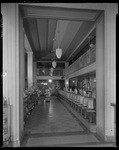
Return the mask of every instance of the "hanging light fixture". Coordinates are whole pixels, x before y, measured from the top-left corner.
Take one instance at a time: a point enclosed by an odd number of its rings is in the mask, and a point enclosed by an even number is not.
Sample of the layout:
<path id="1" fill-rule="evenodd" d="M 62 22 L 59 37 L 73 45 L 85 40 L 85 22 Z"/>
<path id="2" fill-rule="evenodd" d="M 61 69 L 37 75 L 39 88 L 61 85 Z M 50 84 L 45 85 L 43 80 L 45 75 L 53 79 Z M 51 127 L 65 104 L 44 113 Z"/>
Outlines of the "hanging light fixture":
<path id="1" fill-rule="evenodd" d="M 53 68 L 57 67 L 56 66 L 56 61 L 53 61 L 52 64 Z"/>
<path id="2" fill-rule="evenodd" d="M 55 53 L 54 55 L 54 59 L 52 63 L 53 68 L 56 68 L 56 64 L 55 57 Z"/>
<path id="3" fill-rule="evenodd" d="M 56 50 L 56 55 L 58 59 L 60 59 L 62 55 L 62 50 L 63 49 L 59 48 L 59 37 L 60 33 L 59 26 L 59 20 L 58 22 L 58 48 Z"/>

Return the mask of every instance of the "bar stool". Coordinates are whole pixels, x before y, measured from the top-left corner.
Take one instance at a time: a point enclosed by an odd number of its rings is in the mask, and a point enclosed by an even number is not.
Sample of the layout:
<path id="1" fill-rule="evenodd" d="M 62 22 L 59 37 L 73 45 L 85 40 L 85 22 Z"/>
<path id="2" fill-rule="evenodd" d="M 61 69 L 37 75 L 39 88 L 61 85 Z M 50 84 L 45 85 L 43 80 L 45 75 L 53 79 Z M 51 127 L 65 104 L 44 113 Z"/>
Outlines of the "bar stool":
<path id="1" fill-rule="evenodd" d="M 80 96 L 78 95 L 76 95 L 75 100 L 75 110 L 78 111 L 78 106 L 80 103 Z"/>
<path id="2" fill-rule="evenodd" d="M 94 98 L 90 98 L 89 103 L 88 109 L 86 111 L 86 116 L 89 120 L 89 122 L 91 122 L 92 124 L 92 122 L 95 123 L 96 123 L 96 102 Z"/>
<path id="3" fill-rule="evenodd" d="M 85 110 L 87 109 L 88 103 L 88 98 L 86 97 L 84 97 L 83 106 L 81 108 L 81 115 L 85 117 Z"/>
<path id="4" fill-rule="evenodd" d="M 76 112 L 77 106 L 77 95 L 75 95 L 74 98 L 74 108 Z"/>
<path id="5" fill-rule="evenodd" d="M 83 96 L 79 96 L 78 99 L 80 99 L 78 106 L 78 112 L 81 113 L 81 109 L 83 105 L 84 97 Z"/>

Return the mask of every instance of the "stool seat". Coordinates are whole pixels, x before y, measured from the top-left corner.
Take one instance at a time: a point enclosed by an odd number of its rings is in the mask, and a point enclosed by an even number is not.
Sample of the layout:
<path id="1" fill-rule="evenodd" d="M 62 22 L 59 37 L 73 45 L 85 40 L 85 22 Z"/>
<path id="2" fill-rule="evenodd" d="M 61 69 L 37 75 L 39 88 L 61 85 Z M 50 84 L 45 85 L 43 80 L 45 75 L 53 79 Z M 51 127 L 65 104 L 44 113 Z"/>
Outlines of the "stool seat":
<path id="1" fill-rule="evenodd" d="M 93 109 L 88 109 L 85 111 L 90 112 L 97 112 Z"/>

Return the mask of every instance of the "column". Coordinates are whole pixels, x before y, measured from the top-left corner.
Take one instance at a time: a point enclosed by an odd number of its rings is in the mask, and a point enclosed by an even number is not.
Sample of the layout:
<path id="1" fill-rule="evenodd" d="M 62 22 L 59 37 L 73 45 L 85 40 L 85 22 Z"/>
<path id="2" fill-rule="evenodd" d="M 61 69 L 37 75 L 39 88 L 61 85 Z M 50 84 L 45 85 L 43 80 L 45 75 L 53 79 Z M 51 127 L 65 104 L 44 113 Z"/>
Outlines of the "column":
<path id="1" fill-rule="evenodd" d="M 3 79 L 3 96 L 6 96 L 8 100 L 8 102 L 11 106 L 11 121 L 10 125 L 11 129 L 11 140 L 13 144 L 13 146 L 18 146 L 20 145 L 19 126 L 19 103 L 19 96 L 20 98 L 19 91 L 19 74 L 20 70 L 19 63 L 19 19 L 18 8 L 18 4 L 14 3 L 2 3 L 2 7 L 3 23 L 3 72 L 6 72 L 6 76 Z"/>
<path id="2" fill-rule="evenodd" d="M 107 11 L 106 9 L 105 14 L 104 31 L 105 31 L 104 34 L 105 37 L 104 38 L 105 43 L 104 46 L 105 51 L 104 52 L 104 62 L 105 68 L 104 72 L 105 78 L 104 82 L 105 90 L 105 103 L 104 107 L 105 111 L 105 136 L 106 134 L 105 140 L 112 141 L 114 136 L 114 109 L 111 105 L 111 102 L 114 102 L 116 105 L 116 16 L 118 9 L 117 10 L 118 5 L 113 3 L 111 4 L 107 4 Z"/>
<path id="3" fill-rule="evenodd" d="M 97 94 L 96 103 L 96 115 L 97 123 L 96 121 L 97 129 L 97 133 L 106 141 L 114 141 L 115 137 L 114 132 L 114 109 L 111 105 L 111 101 L 112 102 L 116 103 L 116 58 L 116 27 L 116 21 L 117 5 L 115 4 L 107 4 L 104 14 L 99 20 L 96 25 L 96 85 Z"/>
<path id="4" fill-rule="evenodd" d="M 28 83 L 28 88 L 30 88 L 33 84 L 33 52 L 29 51 L 27 53 L 28 58 L 27 56 L 28 60 L 27 58 L 27 67 L 28 71 L 27 69 Z"/>

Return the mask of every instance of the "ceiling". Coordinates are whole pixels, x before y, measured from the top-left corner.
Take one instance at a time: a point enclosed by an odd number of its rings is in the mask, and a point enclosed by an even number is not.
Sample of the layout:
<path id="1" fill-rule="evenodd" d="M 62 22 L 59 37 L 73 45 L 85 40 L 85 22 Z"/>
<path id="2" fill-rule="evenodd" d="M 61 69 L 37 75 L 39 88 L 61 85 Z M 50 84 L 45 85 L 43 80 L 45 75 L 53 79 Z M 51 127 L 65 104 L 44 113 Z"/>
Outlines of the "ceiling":
<path id="1" fill-rule="evenodd" d="M 84 42 L 83 40 L 87 34 L 91 29 L 94 25 L 96 20 L 100 13 L 100 12 L 101 11 L 72 9 L 66 8 L 67 9 L 61 8 L 34 6 L 21 6 L 20 10 L 22 11 L 23 17 L 23 26 L 27 37 L 34 55 L 35 60 L 38 61 L 52 61 L 54 58 L 56 61 L 63 62 L 68 62 L 72 57 L 72 55 L 76 54 L 87 44 L 88 40 L 88 37 Z M 61 58 L 57 59 L 55 54 L 54 52 L 58 46 L 58 44 L 61 49 L 63 53 Z M 92 35 L 95 36 L 95 32 L 91 32 Z M 59 32 L 58 34 L 58 30 L 59 28 Z"/>

